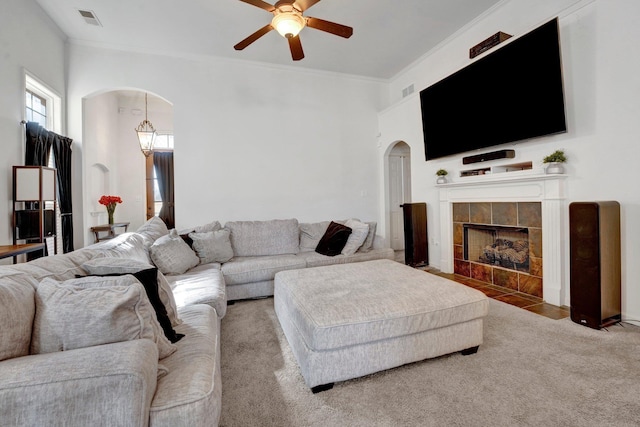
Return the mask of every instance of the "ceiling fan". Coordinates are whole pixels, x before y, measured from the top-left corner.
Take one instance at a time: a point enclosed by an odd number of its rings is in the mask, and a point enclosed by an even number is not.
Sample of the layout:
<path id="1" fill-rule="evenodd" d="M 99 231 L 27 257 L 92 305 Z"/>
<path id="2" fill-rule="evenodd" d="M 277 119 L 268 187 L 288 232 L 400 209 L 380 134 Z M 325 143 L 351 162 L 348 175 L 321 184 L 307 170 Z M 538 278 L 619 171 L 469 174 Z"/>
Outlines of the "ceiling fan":
<path id="1" fill-rule="evenodd" d="M 303 12 L 321 0 L 279 0 L 273 5 L 260 0 L 239 0 L 270 12 L 274 15 L 271 23 L 264 26 L 234 46 L 235 50 L 242 50 L 272 30 L 276 30 L 284 37 L 288 39 L 290 49 L 293 60 L 297 61 L 304 58 L 304 54 L 299 36 L 299 32 L 306 26 L 346 38 L 349 38 L 353 33 L 353 28 L 332 22 L 312 17 L 303 16 Z"/>

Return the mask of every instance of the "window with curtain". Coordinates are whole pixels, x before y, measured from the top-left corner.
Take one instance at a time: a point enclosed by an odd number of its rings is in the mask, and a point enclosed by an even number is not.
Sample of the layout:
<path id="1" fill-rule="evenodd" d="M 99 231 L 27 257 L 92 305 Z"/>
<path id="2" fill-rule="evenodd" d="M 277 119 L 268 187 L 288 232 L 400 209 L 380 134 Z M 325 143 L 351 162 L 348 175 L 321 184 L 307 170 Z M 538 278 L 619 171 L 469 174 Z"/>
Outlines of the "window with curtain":
<path id="1" fill-rule="evenodd" d="M 156 216 L 160 217 L 167 225 L 171 229 L 174 225 L 174 208 L 173 185 L 173 151 L 174 143 L 173 134 L 166 132 L 159 132 L 154 143 L 154 153 L 147 160 L 146 176 L 147 186 L 147 219 Z"/>
<path id="2" fill-rule="evenodd" d="M 43 153 L 45 162 L 41 165 L 58 169 L 58 202 L 55 213 L 56 221 L 56 231 L 57 247 L 59 252 L 73 250 L 71 221 L 70 182 L 68 188 L 59 181 L 66 176 L 70 174 L 66 169 L 71 167 L 70 162 L 70 148 L 71 142 L 65 138 L 57 139 L 52 135 L 46 136 L 44 132 L 34 130 L 31 134 L 27 131 L 27 145 L 36 140 L 51 138 L 52 144 L 44 144 L 49 147 L 47 153 Z M 37 123 L 45 131 L 50 131 L 58 134 L 62 132 L 62 107 L 61 98 L 51 89 L 27 73 L 25 73 L 25 121 Z M 63 227 L 62 203 L 64 204 L 65 216 L 68 216 Z M 52 209 L 52 202 L 48 202 L 44 209 Z M 26 161 L 25 164 L 43 163 L 41 161 Z M 29 146 L 26 154 L 29 158 Z M 33 137 L 31 142 L 29 136 Z"/>

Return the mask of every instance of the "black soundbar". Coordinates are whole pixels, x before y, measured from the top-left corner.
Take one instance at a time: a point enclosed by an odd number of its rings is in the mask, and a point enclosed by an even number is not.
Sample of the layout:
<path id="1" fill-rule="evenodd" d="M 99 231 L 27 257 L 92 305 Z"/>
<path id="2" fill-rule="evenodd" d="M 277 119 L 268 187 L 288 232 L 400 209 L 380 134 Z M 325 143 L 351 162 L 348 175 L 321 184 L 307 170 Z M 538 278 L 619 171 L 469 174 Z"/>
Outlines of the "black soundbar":
<path id="1" fill-rule="evenodd" d="M 463 157 L 463 164 L 469 164 L 499 159 L 508 158 L 515 158 L 515 150 L 508 149 L 480 154 L 472 156 Z"/>

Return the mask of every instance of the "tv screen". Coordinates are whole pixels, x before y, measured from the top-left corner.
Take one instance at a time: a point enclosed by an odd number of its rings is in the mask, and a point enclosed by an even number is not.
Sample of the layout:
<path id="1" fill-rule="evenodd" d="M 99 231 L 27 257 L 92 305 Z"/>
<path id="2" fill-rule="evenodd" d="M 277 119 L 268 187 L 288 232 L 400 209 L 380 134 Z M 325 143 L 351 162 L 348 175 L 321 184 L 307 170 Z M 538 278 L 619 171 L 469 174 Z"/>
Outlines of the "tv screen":
<path id="1" fill-rule="evenodd" d="M 434 159 L 496 145 L 523 140 L 566 131 L 562 74 L 557 19 L 554 19 L 420 92 L 426 160 Z"/>

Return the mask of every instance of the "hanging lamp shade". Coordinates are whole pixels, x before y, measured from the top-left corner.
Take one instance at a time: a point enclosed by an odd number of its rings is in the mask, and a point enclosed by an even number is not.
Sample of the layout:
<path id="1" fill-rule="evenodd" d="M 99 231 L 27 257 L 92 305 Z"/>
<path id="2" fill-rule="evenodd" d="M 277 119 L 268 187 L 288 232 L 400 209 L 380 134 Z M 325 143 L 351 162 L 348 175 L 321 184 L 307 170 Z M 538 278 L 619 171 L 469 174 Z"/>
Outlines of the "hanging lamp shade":
<path id="1" fill-rule="evenodd" d="M 137 134 L 141 150 L 143 154 L 147 157 L 153 152 L 153 148 L 155 140 L 157 134 L 151 122 L 147 118 L 147 95 L 145 92 L 145 120 L 141 122 L 135 130 Z"/>

